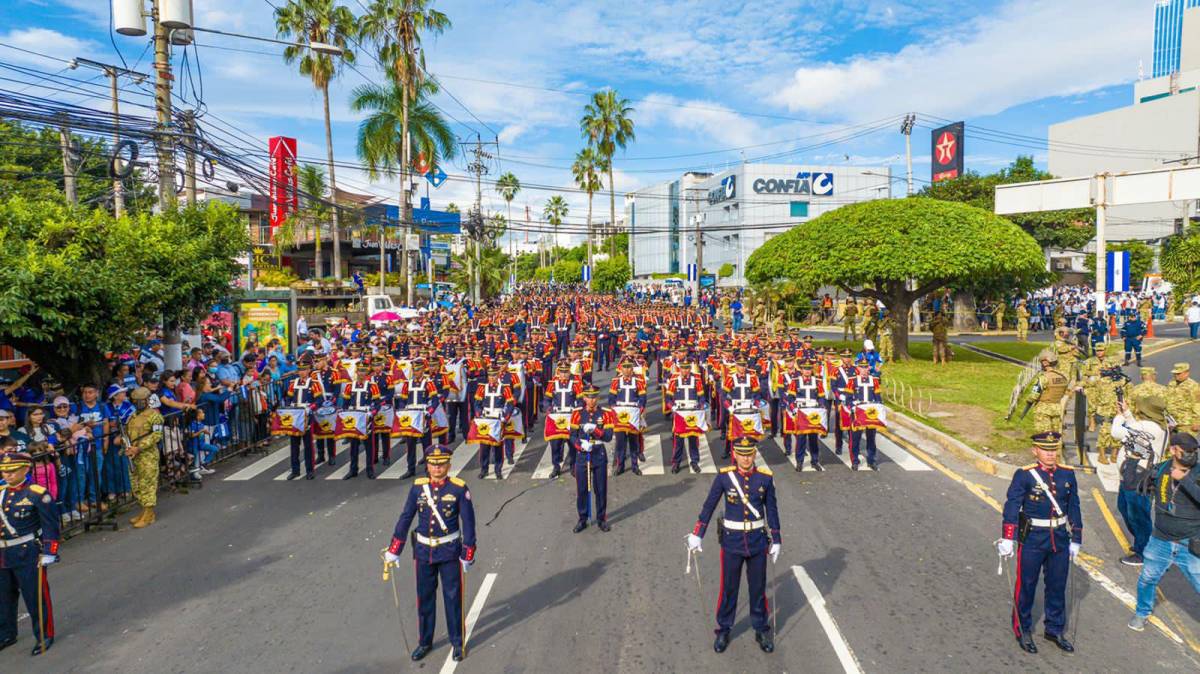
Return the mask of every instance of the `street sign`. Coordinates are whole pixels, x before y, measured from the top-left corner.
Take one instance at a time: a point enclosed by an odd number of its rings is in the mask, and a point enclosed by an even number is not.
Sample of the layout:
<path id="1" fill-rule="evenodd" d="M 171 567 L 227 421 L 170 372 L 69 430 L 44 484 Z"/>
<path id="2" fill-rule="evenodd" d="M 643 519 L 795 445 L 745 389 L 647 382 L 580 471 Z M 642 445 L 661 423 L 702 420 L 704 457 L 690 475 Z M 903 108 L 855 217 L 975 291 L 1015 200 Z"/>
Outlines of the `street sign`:
<path id="1" fill-rule="evenodd" d="M 424 174 L 426 179 L 431 183 L 434 188 L 438 188 L 447 180 L 447 174 L 439 167 L 435 167 Z"/>

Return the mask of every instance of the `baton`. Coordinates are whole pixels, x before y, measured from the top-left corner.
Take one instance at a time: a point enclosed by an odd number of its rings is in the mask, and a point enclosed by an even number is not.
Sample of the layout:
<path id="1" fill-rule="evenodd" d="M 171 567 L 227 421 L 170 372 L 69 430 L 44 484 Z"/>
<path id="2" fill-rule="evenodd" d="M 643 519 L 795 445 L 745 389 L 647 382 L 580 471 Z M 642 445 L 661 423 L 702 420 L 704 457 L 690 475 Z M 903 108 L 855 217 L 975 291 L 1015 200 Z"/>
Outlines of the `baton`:
<path id="1" fill-rule="evenodd" d="M 45 567 L 39 560 L 38 565 L 38 585 L 37 589 L 38 601 L 38 626 L 39 650 L 45 654 L 45 624 L 43 614 L 43 599 L 45 572 Z"/>
<path id="2" fill-rule="evenodd" d="M 704 615 L 705 611 L 703 596 L 704 598 L 700 574 L 700 568 L 698 556 L 699 552 L 689 549 L 688 554 L 687 566 L 685 568 L 685 574 L 689 575 L 694 562 L 695 573 L 698 591 L 698 600 L 701 606 L 701 615 Z M 697 559 L 692 559 L 694 555 Z"/>
<path id="3" fill-rule="evenodd" d="M 411 651 L 402 619 L 402 613 L 400 608 L 397 589 L 394 576 L 390 570 L 391 565 L 385 559 L 382 573 L 384 581 L 390 581 L 393 592 L 394 604 L 396 608 L 398 623 L 402 637 L 404 641 L 406 652 Z M 386 551 L 385 547 L 380 553 L 381 559 Z"/>

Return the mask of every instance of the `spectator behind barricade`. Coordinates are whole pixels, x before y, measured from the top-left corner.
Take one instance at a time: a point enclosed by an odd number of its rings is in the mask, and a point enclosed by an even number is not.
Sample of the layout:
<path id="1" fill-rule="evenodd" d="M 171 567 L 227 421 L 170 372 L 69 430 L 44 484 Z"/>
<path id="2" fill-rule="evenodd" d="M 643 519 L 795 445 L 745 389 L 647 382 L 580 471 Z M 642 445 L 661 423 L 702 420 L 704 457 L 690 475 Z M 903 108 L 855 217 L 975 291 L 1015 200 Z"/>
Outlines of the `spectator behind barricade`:
<path id="1" fill-rule="evenodd" d="M 200 481 L 202 476 L 216 472 L 209 468 L 209 463 L 219 450 L 217 446 L 211 442 L 212 432 L 212 427 L 207 425 L 204 408 L 198 408 L 192 420 L 186 430 L 188 454 L 192 457 L 192 467 L 189 472 L 193 480 Z"/>
<path id="2" fill-rule="evenodd" d="M 1193 300 L 1191 304 L 1185 311 L 1185 319 L 1188 325 L 1189 331 L 1189 336 L 1191 340 L 1197 340 L 1200 336 L 1200 302 Z"/>
<path id="3" fill-rule="evenodd" d="M 188 359 L 184 364 L 184 370 L 192 370 L 199 367 L 204 367 L 204 363 L 203 350 L 200 348 L 192 348 Z"/>
<path id="4" fill-rule="evenodd" d="M 194 404 L 196 399 L 196 393 L 194 387 L 194 371 L 185 369 L 174 373 L 178 382 L 174 389 L 177 401 L 186 404 Z"/>
<path id="5" fill-rule="evenodd" d="M 235 386 L 240 379 L 240 374 L 237 368 L 232 362 L 228 353 L 222 353 L 219 357 L 215 373 L 217 381 L 226 386 Z"/>
<path id="6" fill-rule="evenodd" d="M 15 427 L 15 417 L 12 411 L 7 409 L 0 409 L 0 437 L 7 437 L 12 439 L 16 443 L 17 451 L 27 451 L 30 440 L 28 436 L 21 430 Z"/>
<path id="7" fill-rule="evenodd" d="M 264 367 L 260 374 L 266 374 L 269 382 L 277 382 L 281 380 L 283 376 L 283 371 L 281 365 L 279 355 L 272 354 L 266 359 Z"/>

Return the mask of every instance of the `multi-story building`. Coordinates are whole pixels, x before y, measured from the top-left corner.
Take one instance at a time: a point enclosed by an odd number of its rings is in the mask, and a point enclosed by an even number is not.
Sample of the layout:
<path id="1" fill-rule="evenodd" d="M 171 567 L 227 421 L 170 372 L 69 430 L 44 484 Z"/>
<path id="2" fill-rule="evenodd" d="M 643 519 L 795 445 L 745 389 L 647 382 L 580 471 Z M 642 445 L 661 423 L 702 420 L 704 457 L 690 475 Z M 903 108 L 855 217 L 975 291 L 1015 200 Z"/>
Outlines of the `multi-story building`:
<path id="1" fill-rule="evenodd" d="M 1156 78 L 1168 75 L 1180 69 L 1181 46 L 1183 41 L 1183 19 L 1186 10 L 1200 5 L 1200 0 L 1158 0 L 1155 5 L 1155 20 L 1152 76 Z"/>

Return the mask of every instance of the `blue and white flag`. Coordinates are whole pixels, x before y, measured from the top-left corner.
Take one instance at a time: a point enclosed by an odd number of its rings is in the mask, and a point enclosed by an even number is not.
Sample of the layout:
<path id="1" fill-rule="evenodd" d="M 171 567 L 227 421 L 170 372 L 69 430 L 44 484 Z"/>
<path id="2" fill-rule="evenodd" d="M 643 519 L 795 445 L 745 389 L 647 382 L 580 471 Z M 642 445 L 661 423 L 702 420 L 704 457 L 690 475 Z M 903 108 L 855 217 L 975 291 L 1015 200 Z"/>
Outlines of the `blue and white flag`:
<path id="1" fill-rule="evenodd" d="M 1130 253 L 1126 251 L 1106 251 L 1106 266 L 1107 270 L 1106 287 L 1109 292 L 1128 292 L 1130 284 Z"/>
<path id="2" fill-rule="evenodd" d="M 687 280 L 690 282 L 694 282 L 698 280 L 698 274 L 697 265 L 693 263 L 689 263 L 687 266 Z"/>
<path id="3" fill-rule="evenodd" d="M 582 266 L 582 278 L 583 282 L 588 283 L 592 280 L 592 273 L 591 266 L 586 264 Z"/>

